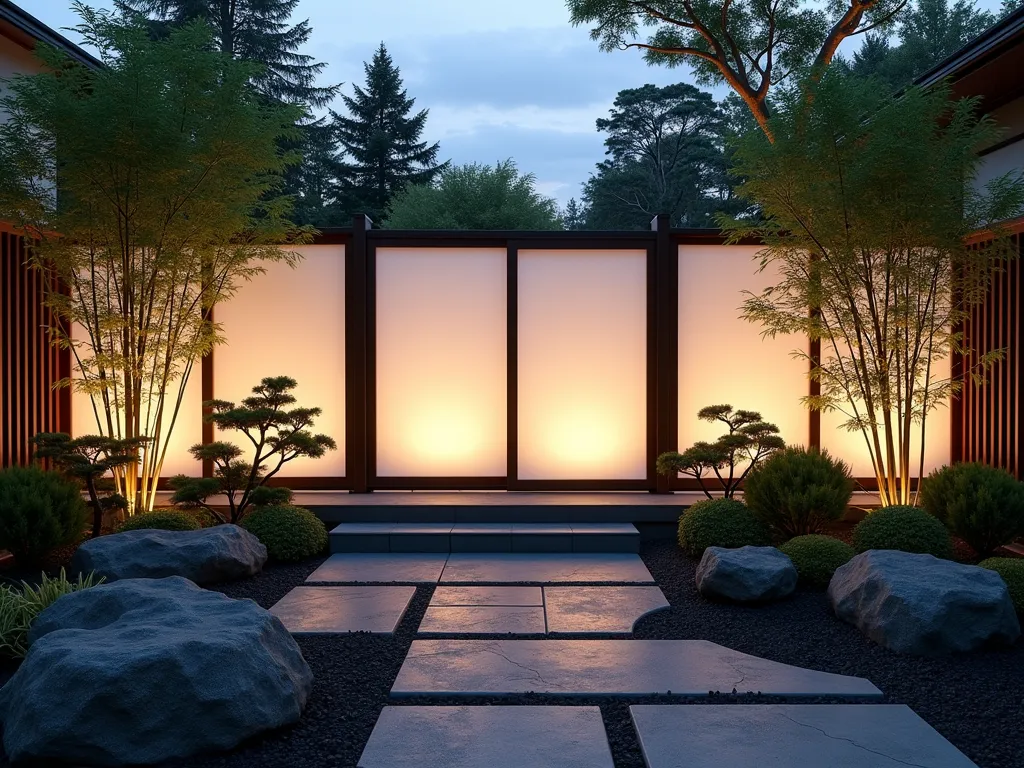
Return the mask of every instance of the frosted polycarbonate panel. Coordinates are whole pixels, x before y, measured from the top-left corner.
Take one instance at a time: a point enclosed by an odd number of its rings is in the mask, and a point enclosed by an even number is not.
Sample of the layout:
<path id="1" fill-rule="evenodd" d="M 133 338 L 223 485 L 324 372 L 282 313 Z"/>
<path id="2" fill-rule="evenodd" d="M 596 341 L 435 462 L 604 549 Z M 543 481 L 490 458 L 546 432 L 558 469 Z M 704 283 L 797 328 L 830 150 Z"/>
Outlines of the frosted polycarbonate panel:
<path id="1" fill-rule="evenodd" d="M 740 318 L 745 290 L 757 294 L 776 281 L 772 271 L 758 273 L 758 246 L 680 245 L 679 250 L 679 354 L 678 358 L 679 408 L 678 444 L 681 451 L 699 440 L 714 440 L 724 432 L 724 425 L 697 420 L 697 413 L 703 406 L 730 403 L 734 408 L 759 411 L 765 420 L 778 426 L 785 441 L 790 444 L 807 444 L 809 415 L 799 399 L 808 393 L 806 364 L 789 356 L 794 349 L 807 349 L 806 337 L 778 336 L 773 339 L 761 337 L 762 326 Z"/>
<path id="2" fill-rule="evenodd" d="M 314 424 L 314 431 L 332 436 L 339 448 L 318 459 L 300 458 L 286 464 L 278 477 L 342 477 L 345 473 L 345 357 L 344 276 L 345 254 L 344 245 L 313 245 L 293 248 L 304 257 L 293 269 L 281 262 L 266 264 L 267 272 L 242 285 L 234 297 L 216 307 L 214 316 L 227 342 L 214 349 L 214 387 L 216 398 L 238 402 L 264 377 L 288 375 L 299 383 L 294 393 L 301 407 L 320 407 L 323 411 Z M 252 445 L 243 435 L 229 431 L 217 433 L 217 440 L 233 441 L 243 448 L 246 458 L 252 455 Z"/>
<path id="3" fill-rule="evenodd" d="M 861 478 L 873 478 L 874 474 L 868 449 L 862 431 L 851 432 L 840 426 L 849 418 L 841 413 L 834 411 L 821 414 L 821 444 L 834 456 L 841 458 L 848 463 L 854 476 Z M 943 401 L 938 407 L 930 412 L 926 421 L 924 474 L 951 461 L 951 440 L 950 413 L 947 402 Z M 912 477 L 917 477 L 920 458 L 920 425 L 915 423 L 912 427 L 911 454 Z M 933 361 L 933 376 L 940 380 L 948 378 L 950 371 L 950 363 L 948 359 Z M 880 439 L 884 439 L 884 430 L 880 428 Z M 895 412 L 892 421 L 897 424 Z"/>
<path id="4" fill-rule="evenodd" d="M 379 248 L 376 252 L 376 456 L 378 477 L 469 477 L 506 476 L 507 469 L 507 259 L 505 249 L 455 248 Z"/>
<path id="5" fill-rule="evenodd" d="M 195 476 L 201 475 L 201 464 L 193 459 L 188 449 L 202 440 L 202 396 L 200 362 L 196 362 L 188 381 L 175 423 L 171 432 L 161 476 L 167 478 L 180 474 Z M 72 435 L 76 437 L 100 433 L 90 396 L 74 390 L 72 394 L 71 423 Z M 178 390 L 178 382 L 172 385 L 173 393 L 165 401 L 165 419 L 169 418 Z M 73 331 L 73 337 L 76 341 L 88 339 L 88 335 L 84 328 L 76 325 Z M 101 411 L 100 417 L 106 419 Z"/>
<path id="6" fill-rule="evenodd" d="M 647 359 L 646 252 L 641 250 L 520 250 L 518 268 L 518 478 L 542 480 L 575 479 L 587 480 L 644 479 L 647 475 Z"/>

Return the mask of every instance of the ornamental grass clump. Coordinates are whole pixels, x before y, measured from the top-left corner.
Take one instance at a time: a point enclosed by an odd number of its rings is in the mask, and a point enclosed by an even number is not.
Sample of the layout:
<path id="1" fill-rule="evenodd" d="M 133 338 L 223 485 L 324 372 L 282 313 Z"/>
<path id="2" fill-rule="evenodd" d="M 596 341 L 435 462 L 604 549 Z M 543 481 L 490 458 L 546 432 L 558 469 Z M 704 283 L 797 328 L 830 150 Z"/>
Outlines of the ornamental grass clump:
<path id="1" fill-rule="evenodd" d="M 31 586 L 23 581 L 20 587 L 0 584 L 0 655 L 16 658 L 23 658 L 29 649 L 28 634 L 32 624 L 42 611 L 64 595 L 103 583 L 103 577 L 97 578 L 91 573 L 87 576 L 79 575 L 76 581 L 69 581 L 63 568 L 57 577 L 50 577 L 44 573 L 38 586 Z"/>
<path id="2" fill-rule="evenodd" d="M 118 533 L 128 531 L 146 529 L 155 529 L 173 531 L 186 531 L 197 530 L 203 527 L 191 511 L 168 509 L 160 509 L 150 512 L 137 514 L 124 521 L 117 529 Z"/>
<path id="3" fill-rule="evenodd" d="M 930 554 L 940 558 L 953 559 L 953 544 L 949 533 L 941 522 L 920 508 L 901 505 L 894 505 L 873 511 L 855 527 L 853 534 L 854 547 L 859 552 L 875 549 L 896 550 L 911 553 Z"/>
<path id="4" fill-rule="evenodd" d="M 1001 557 L 992 557 L 979 562 L 979 566 L 996 572 L 1002 577 L 1008 588 L 1011 599 L 1018 615 L 1024 616 L 1024 559 Z"/>
<path id="5" fill-rule="evenodd" d="M 324 524 L 308 509 L 287 504 L 258 507 L 242 521 L 241 526 L 257 537 L 267 548 L 269 557 L 273 560 L 281 562 L 293 562 L 303 560 L 323 553 L 327 546 L 328 538 Z"/>
<path id="6" fill-rule="evenodd" d="M 852 496 L 854 484 L 848 465 L 823 450 L 796 447 L 783 450 L 776 453 L 751 472 L 746 481 L 744 492 L 745 500 L 753 514 L 779 539 L 822 532 L 827 524 L 843 517 Z"/>
<path id="7" fill-rule="evenodd" d="M 813 534 L 794 537 L 778 548 L 791 559 L 797 571 L 799 582 L 806 586 L 814 588 L 823 588 L 827 587 L 835 571 L 850 560 L 855 554 L 853 548 L 841 541 L 829 536 Z"/>
<path id="8" fill-rule="evenodd" d="M 37 466 L 13 467 L 0 471 L 0 549 L 11 551 L 20 567 L 31 568 L 40 566 L 48 553 L 59 547 L 79 542 L 83 536 L 87 517 L 87 510 L 79 485 L 56 472 L 45 470 Z"/>
<path id="9" fill-rule="evenodd" d="M 691 557 L 700 557 L 709 546 L 736 548 L 748 545 L 763 546 L 769 543 L 768 532 L 743 503 L 732 499 L 714 499 L 700 501 L 689 507 L 679 518 L 677 536 L 680 547 Z"/>
<path id="10" fill-rule="evenodd" d="M 999 547 L 1024 534 L 1024 485 L 1004 470 L 976 463 L 960 463 L 934 470 L 922 483 L 921 502 L 925 510 L 944 523 L 952 534 L 963 539 L 982 557 L 990 555 Z"/>

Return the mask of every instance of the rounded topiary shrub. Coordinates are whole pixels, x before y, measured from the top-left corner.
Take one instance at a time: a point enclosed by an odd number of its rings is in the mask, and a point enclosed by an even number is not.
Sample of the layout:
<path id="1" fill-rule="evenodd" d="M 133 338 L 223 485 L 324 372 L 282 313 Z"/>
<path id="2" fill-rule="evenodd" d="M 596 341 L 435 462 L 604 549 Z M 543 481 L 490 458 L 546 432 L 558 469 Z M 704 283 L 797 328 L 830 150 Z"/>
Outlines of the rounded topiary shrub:
<path id="1" fill-rule="evenodd" d="M 294 562 L 321 554 L 326 548 L 328 539 L 326 527 L 313 513 L 304 508 L 291 505 L 272 505 L 257 508 L 246 516 L 241 522 L 241 526 L 255 535 L 267 548 L 269 557 L 274 560 L 284 562 Z"/>
<path id="2" fill-rule="evenodd" d="M 922 483 L 921 498 L 924 509 L 943 522 L 951 532 L 965 541 L 981 556 L 989 555 L 1001 546 L 1024 534 L 1024 485 L 1004 470 L 976 463 L 960 463 L 933 471 Z"/>
<path id="3" fill-rule="evenodd" d="M 708 546 L 734 548 L 750 545 L 761 546 L 769 543 L 768 531 L 753 515 L 745 504 L 736 500 L 724 498 L 700 501 L 689 507 L 679 518 L 678 531 L 678 541 L 681 548 L 691 557 L 700 557 Z"/>
<path id="4" fill-rule="evenodd" d="M 831 457 L 827 451 L 811 450 L 796 447 L 778 451 L 751 471 L 744 483 L 744 498 L 754 515 L 766 525 L 773 535 L 781 539 L 821 532 L 828 523 L 839 519 L 844 515 L 854 489 L 854 483 L 848 466 L 842 461 Z"/>
<path id="5" fill-rule="evenodd" d="M 185 511 L 170 509 L 160 509 L 131 516 L 118 526 L 117 532 L 145 529 L 155 529 L 175 531 L 182 531 L 197 530 L 202 527 L 194 516 Z"/>
<path id="6" fill-rule="evenodd" d="M 853 534 L 854 547 L 859 552 L 875 549 L 897 550 L 910 553 L 930 554 L 940 558 L 951 559 L 953 555 L 953 544 L 949 533 L 941 522 L 920 508 L 903 505 L 895 505 L 873 511 L 855 527 Z"/>
<path id="7" fill-rule="evenodd" d="M 980 561 L 980 566 L 996 572 L 1002 577 L 1008 588 L 1014 606 L 1018 614 L 1024 617 L 1024 559 L 1000 557 L 995 557 Z"/>
<path id="8" fill-rule="evenodd" d="M 838 539 L 829 536 L 814 534 L 796 536 L 778 548 L 791 559 L 798 573 L 799 582 L 806 586 L 817 588 L 827 587 L 835 571 L 850 560 L 855 554 L 853 548 Z"/>
<path id="9" fill-rule="evenodd" d="M 50 551 L 60 547 L 76 543 L 82 538 L 87 518 L 87 508 L 78 485 L 59 473 L 33 466 L 29 467 L 13 467 L 0 471 L 0 548 L 11 551 L 20 567 L 38 567 Z"/>

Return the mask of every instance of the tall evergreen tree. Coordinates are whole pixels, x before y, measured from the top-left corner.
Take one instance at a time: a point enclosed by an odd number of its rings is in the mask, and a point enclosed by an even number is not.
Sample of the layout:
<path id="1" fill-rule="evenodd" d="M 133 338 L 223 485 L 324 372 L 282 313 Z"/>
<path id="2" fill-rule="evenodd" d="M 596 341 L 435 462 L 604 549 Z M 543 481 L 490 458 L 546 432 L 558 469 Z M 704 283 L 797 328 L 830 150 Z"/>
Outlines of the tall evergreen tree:
<path id="1" fill-rule="evenodd" d="M 341 145 L 352 160 L 341 165 L 341 205 L 351 213 L 364 213 L 373 218 L 382 219 L 392 198 L 408 184 L 428 185 L 447 164 L 437 164 L 439 145 L 420 141 L 428 113 L 426 109 L 410 116 L 415 100 L 407 96 L 399 71 L 382 42 L 370 63 L 364 63 L 366 78 L 365 87 L 354 86 L 354 95 L 342 97 L 349 113 L 347 117 L 332 111 L 334 127 Z"/>

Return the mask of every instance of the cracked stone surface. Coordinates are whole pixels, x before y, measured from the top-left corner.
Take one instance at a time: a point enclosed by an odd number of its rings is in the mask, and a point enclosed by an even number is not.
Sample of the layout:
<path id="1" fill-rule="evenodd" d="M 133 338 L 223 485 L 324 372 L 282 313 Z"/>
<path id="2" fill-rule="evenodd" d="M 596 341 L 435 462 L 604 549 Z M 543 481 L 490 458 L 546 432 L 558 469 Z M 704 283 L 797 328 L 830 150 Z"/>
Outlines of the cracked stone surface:
<path id="1" fill-rule="evenodd" d="M 614 695 L 671 694 L 706 697 L 711 692 L 760 693 L 793 696 L 823 696 L 881 698 L 881 691 L 865 679 L 804 669 L 755 657 L 703 640 L 476 640 L 436 639 L 414 641 L 392 688 L 392 696 L 429 695 L 505 695 L 531 692 L 567 695 Z"/>
<path id="2" fill-rule="evenodd" d="M 669 607 L 668 602 L 659 588 L 654 586 L 602 586 L 598 587 L 573 586 L 569 587 L 544 587 L 548 633 L 630 633 L 636 621 L 651 611 Z"/>
<path id="3" fill-rule="evenodd" d="M 447 553 L 342 553 L 332 555 L 307 578 L 306 582 L 390 582 L 437 583 L 448 557 Z"/>
<path id="4" fill-rule="evenodd" d="M 638 555 L 625 553 L 451 553 L 441 576 L 441 583 L 523 583 L 546 584 L 591 582 L 654 583 L 652 576 Z"/>
<path id="5" fill-rule="evenodd" d="M 428 764 L 450 768 L 480 768 L 484 766 L 500 766 L 504 768 L 613 768 L 613 762 L 600 711 L 597 707 L 535 706 L 400 707 L 386 706 L 382 711 L 356 768 L 422 768 Z"/>
<path id="6" fill-rule="evenodd" d="M 542 588 L 537 586 L 492 586 L 470 587 L 438 586 L 433 593 L 430 606 L 543 606 Z"/>
<path id="7" fill-rule="evenodd" d="M 507 606 L 495 605 L 473 606 L 436 606 L 432 603 L 428 608 L 419 626 L 419 634 L 469 634 L 473 633 L 486 634 L 545 634 L 545 618 L 543 606 Z"/>
<path id="8" fill-rule="evenodd" d="M 629 707 L 648 768 L 720 768 L 724 766 L 770 765 L 779 768 L 804 768 L 811 765 L 833 768 L 969 768 L 975 765 L 906 705 L 853 704 L 845 705 L 746 705 L 713 707 L 658 705 Z"/>
<path id="9" fill-rule="evenodd" d="M 281 620 L 287 630 L 293 634 L 335 634 L 353 632 L 392 634 L 408 607 L 416 588 L 412 586 L 301 586 L 293 589 L 271 608 L 270 612 Z"/>

